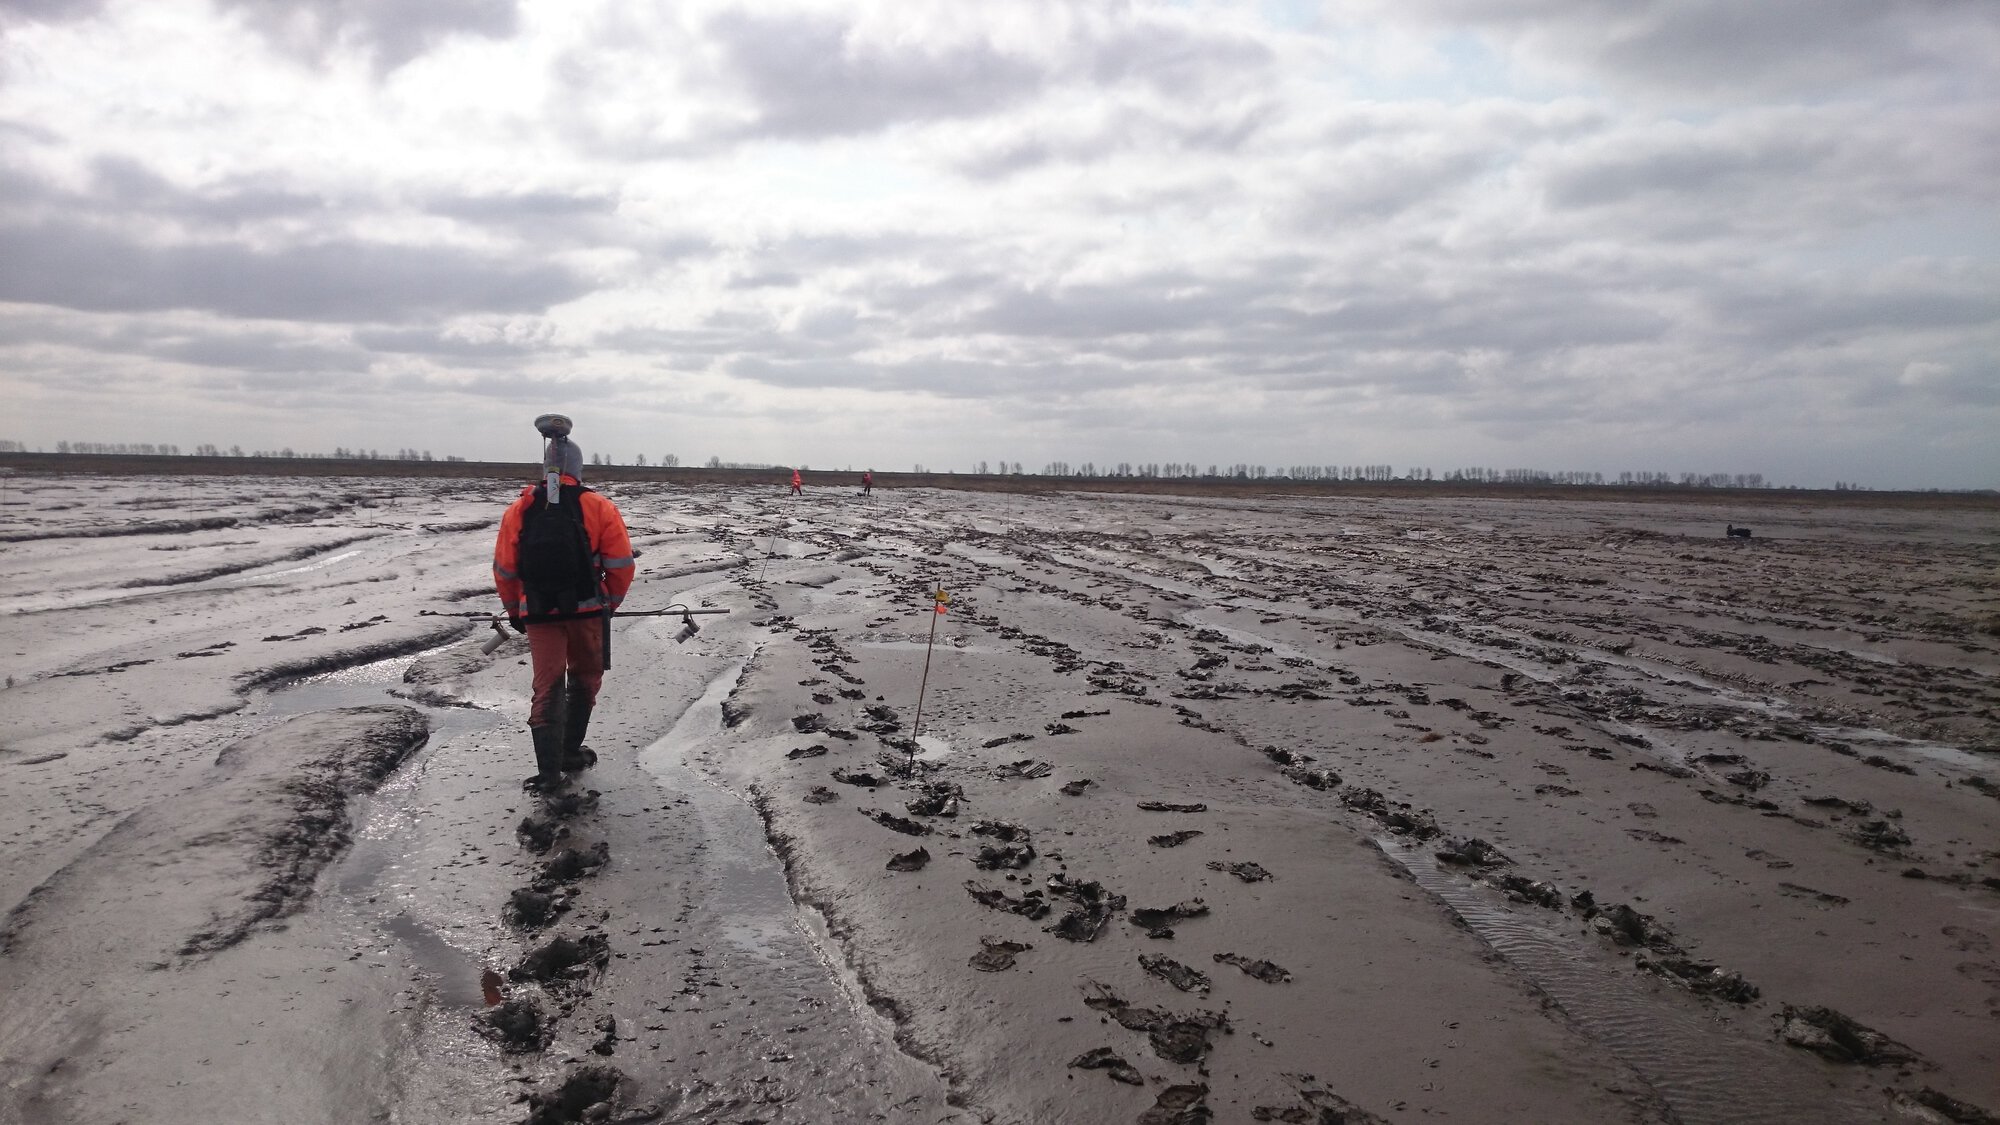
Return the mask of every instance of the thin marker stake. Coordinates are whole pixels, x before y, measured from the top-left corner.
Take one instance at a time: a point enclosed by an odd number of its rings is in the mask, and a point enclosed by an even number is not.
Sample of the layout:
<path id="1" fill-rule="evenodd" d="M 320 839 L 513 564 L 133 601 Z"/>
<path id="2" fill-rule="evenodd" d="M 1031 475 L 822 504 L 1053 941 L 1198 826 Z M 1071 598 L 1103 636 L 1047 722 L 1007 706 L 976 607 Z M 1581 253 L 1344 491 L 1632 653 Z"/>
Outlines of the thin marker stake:
<path id="1" fill-rule="evenodd" d="M 909 754 L 912 766 L 918 749 L 917 739 L 921 733 L 921 721 L 937 621 L 944 598 L 940 578 L 934 594 L 929 637 L 927 641 L 925 662 L 920 683 L 920 691 L 916 715 L 914 722 Z"/>

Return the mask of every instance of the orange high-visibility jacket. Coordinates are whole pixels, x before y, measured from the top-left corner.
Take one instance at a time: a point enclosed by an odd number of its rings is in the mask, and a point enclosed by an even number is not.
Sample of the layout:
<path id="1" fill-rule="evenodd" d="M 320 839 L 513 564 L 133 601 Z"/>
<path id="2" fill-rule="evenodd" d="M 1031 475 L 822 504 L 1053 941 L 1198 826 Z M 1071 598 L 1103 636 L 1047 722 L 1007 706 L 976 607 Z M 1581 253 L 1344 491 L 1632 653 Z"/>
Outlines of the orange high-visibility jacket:
<path id="1" fill-rule="evenodd" d="M 602 596 L 578 603 L 575 614 L 552 612 L 528 617 L 526 594 L 518 573 L 518 546 L 524 513 L 535 501 L 535 486 L 524 487 L 521 495 L 509 508 L 501 521 L 494 552 L 493 572 L 496 589 L 507 616 L 531 623 L 589 616 L 605 609 L 616 609 L 622 602 L 634 578 L 634 561 L 628 531 L 615 504 L 593 490 L 579 493 L 582 513 Z M 564 474 L 560 481 L 566 485 L 578 485 L 577 479 Z"/>

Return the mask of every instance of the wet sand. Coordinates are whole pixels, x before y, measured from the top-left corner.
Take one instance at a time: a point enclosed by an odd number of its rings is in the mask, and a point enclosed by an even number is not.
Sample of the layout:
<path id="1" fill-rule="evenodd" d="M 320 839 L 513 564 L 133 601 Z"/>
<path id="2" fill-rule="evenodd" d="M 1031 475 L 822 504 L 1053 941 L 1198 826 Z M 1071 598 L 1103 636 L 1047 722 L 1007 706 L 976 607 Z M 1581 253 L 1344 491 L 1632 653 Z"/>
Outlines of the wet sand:
<path id="1" fill-rule="evenodd" d="M 621 620 L 591 742 L 601 759 L 563 804 L 528 798 L 524 643 L 482 656 L 478 626 L 419 612 L 488 608 L 490 536 L 513 487 L 477 481 L 15 477 L 0 529 L 6 716 L 0 786 L 0 1118 L 27 1122 L 267 1120 L 1076 1121 L 1774 1121 L 1974 1120 L 2000 1103 L 2000 516 L 1991 511 L 1438 498 L 1416 500 L 987 494 L 610 486 L 643 552 L 633 608 L 679 601 L 732 609 L 680 644 L 675 619 Z"/>

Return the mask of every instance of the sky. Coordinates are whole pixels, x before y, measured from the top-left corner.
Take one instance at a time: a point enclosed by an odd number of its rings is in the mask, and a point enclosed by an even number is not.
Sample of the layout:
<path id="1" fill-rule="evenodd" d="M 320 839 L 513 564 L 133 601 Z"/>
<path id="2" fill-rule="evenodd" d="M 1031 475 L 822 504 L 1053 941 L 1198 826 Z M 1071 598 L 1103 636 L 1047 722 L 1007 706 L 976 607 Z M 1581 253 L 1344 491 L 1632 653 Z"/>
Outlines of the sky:
<path id="1" fill-rule="evenodd" d="M 1004 462 L 1256 464 L 1748 473 L 1803 487 L 2000 488 L 2000 5 L 1990 0 L 1380 0 L 1238 3 L 1095 0 L 676 0 L 0 0 L 0 439 L 290 448 L 421 449 L 480 460 L 535 460 L 534 415 L 567 412 L 585 451 L 609 457 L 967 471 Z"/>

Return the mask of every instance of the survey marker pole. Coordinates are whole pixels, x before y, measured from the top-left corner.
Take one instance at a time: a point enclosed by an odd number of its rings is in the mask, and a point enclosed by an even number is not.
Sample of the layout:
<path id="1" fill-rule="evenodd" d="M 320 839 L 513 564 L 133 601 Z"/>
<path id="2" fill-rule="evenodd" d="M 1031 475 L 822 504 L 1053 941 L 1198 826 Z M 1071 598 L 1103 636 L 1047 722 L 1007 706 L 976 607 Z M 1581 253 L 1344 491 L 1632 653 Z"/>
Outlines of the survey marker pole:
<path id="1" fill-rule="evenodd" d="M 918 749 L 917 739 L 921 733 L 921 722 L 928 675 L 935 638 L 937 618 L 945 612 L 944 607 L 947 600 L 939 578 L 933 597 L 933 609 L 923 672 L 920 681 L 920 692 L 910 745 L 909 754 L 912 765 Z"/>

